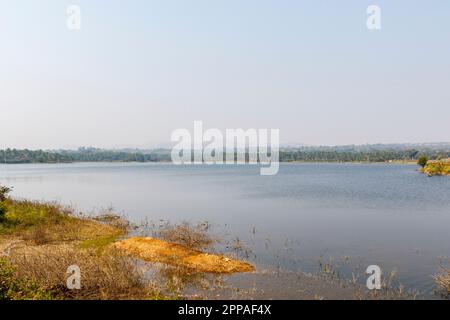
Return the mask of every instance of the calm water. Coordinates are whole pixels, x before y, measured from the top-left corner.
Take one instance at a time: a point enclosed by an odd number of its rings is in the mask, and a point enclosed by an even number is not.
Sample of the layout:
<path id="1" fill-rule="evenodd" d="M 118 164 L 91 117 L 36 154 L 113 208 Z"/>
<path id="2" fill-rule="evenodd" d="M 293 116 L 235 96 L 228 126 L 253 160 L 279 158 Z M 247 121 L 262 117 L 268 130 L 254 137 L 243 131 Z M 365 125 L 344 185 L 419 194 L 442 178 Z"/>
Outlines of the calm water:
<path id="1" fill-rule="evenodd" d="M 259 264 L 293 270 L 299 269 L 313 271 L 317 269 L 319 259 L 326 260 L 333 256 L 337 262 L 342 256 L 350 256 L 352 265 L 359 261 L 365 267 L 371 264 L 378 264 L 387 272 L 396 270 L 400 281 L 408 287 L 416 288 L 430 292 L 433 286 L 431 276 L 439 270 L 440 257 L 450 257 L 450 177 L 428 177 L 416 172 L 414 166 L 400 165 L 318 164 L 286 164 L 281 166 L 279 174 L 275 176 L 259 176 L 259 168 L 251 166 L 175 166 L 168 164 L 85 164 L 55 165 L 0 165 L 0 184 L 14 186 L 14 196 L 40 200 L 56 200 L 89 211 L 111 206 L 136 222 L 162 219 L 177 222 L 186 220 L 191 222 L 210 221 L 218 233 L 229 238 L 239 238 L 254 248 L 254 261 Z"/>

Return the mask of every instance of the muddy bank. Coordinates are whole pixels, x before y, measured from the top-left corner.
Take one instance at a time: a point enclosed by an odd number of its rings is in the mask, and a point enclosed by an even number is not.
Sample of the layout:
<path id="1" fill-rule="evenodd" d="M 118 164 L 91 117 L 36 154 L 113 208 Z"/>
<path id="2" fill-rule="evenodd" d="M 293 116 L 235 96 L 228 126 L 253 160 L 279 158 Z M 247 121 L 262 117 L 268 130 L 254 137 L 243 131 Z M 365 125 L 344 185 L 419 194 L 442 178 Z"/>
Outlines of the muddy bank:
<path id="1" fill-rule="evenodd" d="M 222 255 L 205 253 L 179 244 L 167 242 L 162 240 L 146 237 L 148 238 L 130 238 L 122 241 L 116 242 L 113 246 L 142 259 L 148 262 L 154 262 L 167 264 L 191 269 L 197 272 L 201 272 L 223 274 L 250 272 L 255 270 L 254 266 L 246 262 Z"/>

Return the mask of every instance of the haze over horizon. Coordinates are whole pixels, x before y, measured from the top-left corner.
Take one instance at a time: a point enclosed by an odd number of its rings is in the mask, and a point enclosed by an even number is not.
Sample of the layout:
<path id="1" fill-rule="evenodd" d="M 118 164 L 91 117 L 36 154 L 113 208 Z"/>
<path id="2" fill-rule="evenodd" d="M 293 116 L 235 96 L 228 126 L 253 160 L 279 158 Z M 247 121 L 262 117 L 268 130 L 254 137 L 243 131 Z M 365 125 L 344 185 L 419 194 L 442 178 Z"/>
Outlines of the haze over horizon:
<path id="1" fill-rule="evenodd" d="M 431 4 L 419 1 L 354 1 L 347 4 L 331 2 L 276 0 L 218 0 L 213 2 L 205 0 L 127 1 L 111 0 L 106 4 L 90 1 L 19 0 L 12 6 L 0 0 L 0 107 L 1 123 L 0 148 L 37 149 L 74 149 L 84 145 L 105 148 L 148 148 L 168 144 L 173 130 L 184 127 L 192 132 L 194 120 L 202 120 L 207 128 L 271 128 L 280 129 L 280 144 L 332 145 L 448 142 L 450 135 L 450 41 L 450 1 L 435 1 Z M 373 3 L 381 7 L 383 29 L 371 32 L 366 26 L 366 8 Z M 70 31 L 66 25 L 66 9 L 72 3 L 81 7 L 81 31 Z"/>

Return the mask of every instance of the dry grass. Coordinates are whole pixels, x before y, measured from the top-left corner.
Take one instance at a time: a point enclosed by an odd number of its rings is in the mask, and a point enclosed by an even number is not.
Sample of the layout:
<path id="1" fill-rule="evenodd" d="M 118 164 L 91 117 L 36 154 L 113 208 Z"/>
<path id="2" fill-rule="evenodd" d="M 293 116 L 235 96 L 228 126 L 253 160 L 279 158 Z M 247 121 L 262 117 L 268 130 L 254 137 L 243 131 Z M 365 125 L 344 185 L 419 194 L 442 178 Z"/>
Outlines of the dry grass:
<path id="1" fill-rule="evenodd" d="M 131 226 L 129 221 L 122 216 L 115 213 L 113 208 L 108 208 L 103 212 L 98 215 L 91 217 L 92 220 L 97 221 L 123 231 L 126 232 L 130 227 Z"/>
<path id="2" fill-rule="evenodd" d="M 47 245 L 35 247 L 25 246 L 19 247 L 11 253 L 9 260 L 16 269 L 19 278 L 29 279 L 58 299 L 142 299 L 157 298 L 159 293 L 155 286 L 148 282 L 144 277 L 136 261 L 116 250 L 110 250 L 101 254 L 94 250 L 81 250 L 73 246 L 65 245 Z M 67 268 L 75 264 L 81 269 L 81 289 L 68 290 L 66 282 L 68 277 Z"/>
<path id="3" fill-rule="evenodd" d="M 187 222 L 182 222 L 184 223 L 174 225 L 169 223 L 164 224 L 159 226 L 157 231 L 153 232 L 155 236 L 163 240 L 174 243 L 179 244 L 194 250 L 203 250 L 211 246 L 215 241 L 212 236 L 208 233 L 209 225 L 208 223 L 201 223 L 196 225 L 192 225 Z"/>
<path id="4" fill-rule="evenodd" d="M 435 282 L 439 289 L 438 291 L 443 297 L 448 298 L 450 297 L 450 269 L 447 268 L 443 266 L 441 268 L 441 273 L 433 277 Z"/>
<path id="5" fill-rule="evenodd" d="M 325 281 L 326 284 L 331 284 L 336 283 L 344 287 L 351 288 L 351 299 L 364 300 L 417 300 L 420 296 L 420 292 L 413 290 L 406 290 L 404 286 L 397 280 L 397 271 L 392 271 L 381 276 L 381 288 L 376 290 L 371 290 L 367 289 L 366 284 L 367 277 L 365 263 L 361 260 L 355 266 L 351 268 L 351 278 L 343 276 L 344 272 L 344 267 L 348 266 L 350 258 L 344 255 L 341 259 L 334 259 L 330 257 L 328 261 L 319 260 L 320 272 L 316 275 L 320 278 Z"/>
<path id="6" fill-rule="evenodd" d="M 37 245 L 43 245 L 52 242 L 52 236 L 44 225 L 38 225 L 34 227 L 27 230 L 23 232 L 22 237 L 23 240 L 32 242 Z"/>

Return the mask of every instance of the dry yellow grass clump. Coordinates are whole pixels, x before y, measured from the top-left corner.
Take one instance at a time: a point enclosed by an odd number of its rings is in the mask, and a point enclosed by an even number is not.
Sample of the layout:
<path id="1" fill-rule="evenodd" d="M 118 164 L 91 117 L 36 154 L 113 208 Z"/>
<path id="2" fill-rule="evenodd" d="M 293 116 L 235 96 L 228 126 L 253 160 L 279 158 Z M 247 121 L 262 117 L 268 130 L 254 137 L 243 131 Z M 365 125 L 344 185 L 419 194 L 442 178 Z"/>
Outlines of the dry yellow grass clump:
<path id="1" fill-rule="evenodd" d="M 145 280 L 137 262 L 129 257 L 115 250 L 110 250 L 100 253 L 93 249 L 80 250 L 76 247 L 65 244 L 58 245 L 28 246 L 20 246 L 13 250 L 8 259 L 17 271 L 20 278 L 31 281 L 51 294 L 54 299 L 103 299 L 107 300 L 116 299 L 146 299 L 158 297 L 159 292 L 153 284 Z M 81 289 L 69 290 L 67 286 L 67 267 L 77 265 L 81 271 Z"/>
<path id="2" fill-rule="evenodd" d="M 447 298 L 450 297 L 450 269 L 443 267 L 441 267 L 441 273 L 435 276 L 434 275 L 434 280 L 437 285 L 439 289 L 439 293 L 443 296 Z"/>
<path id="3" fill-rule="evenodd" d="M 130 238 L 113 244 L 115 247 L 138 257 L 146 261 L 161 263 L 188 268 L 198 272 L 215 273 L 226 273 L 249 272 L 254 271 L 254 267 L 249 263 L 230 258 L 223 255 L 210 254 L 195 250 L 183 245 L 168 242 L 152 238 Z"/>

